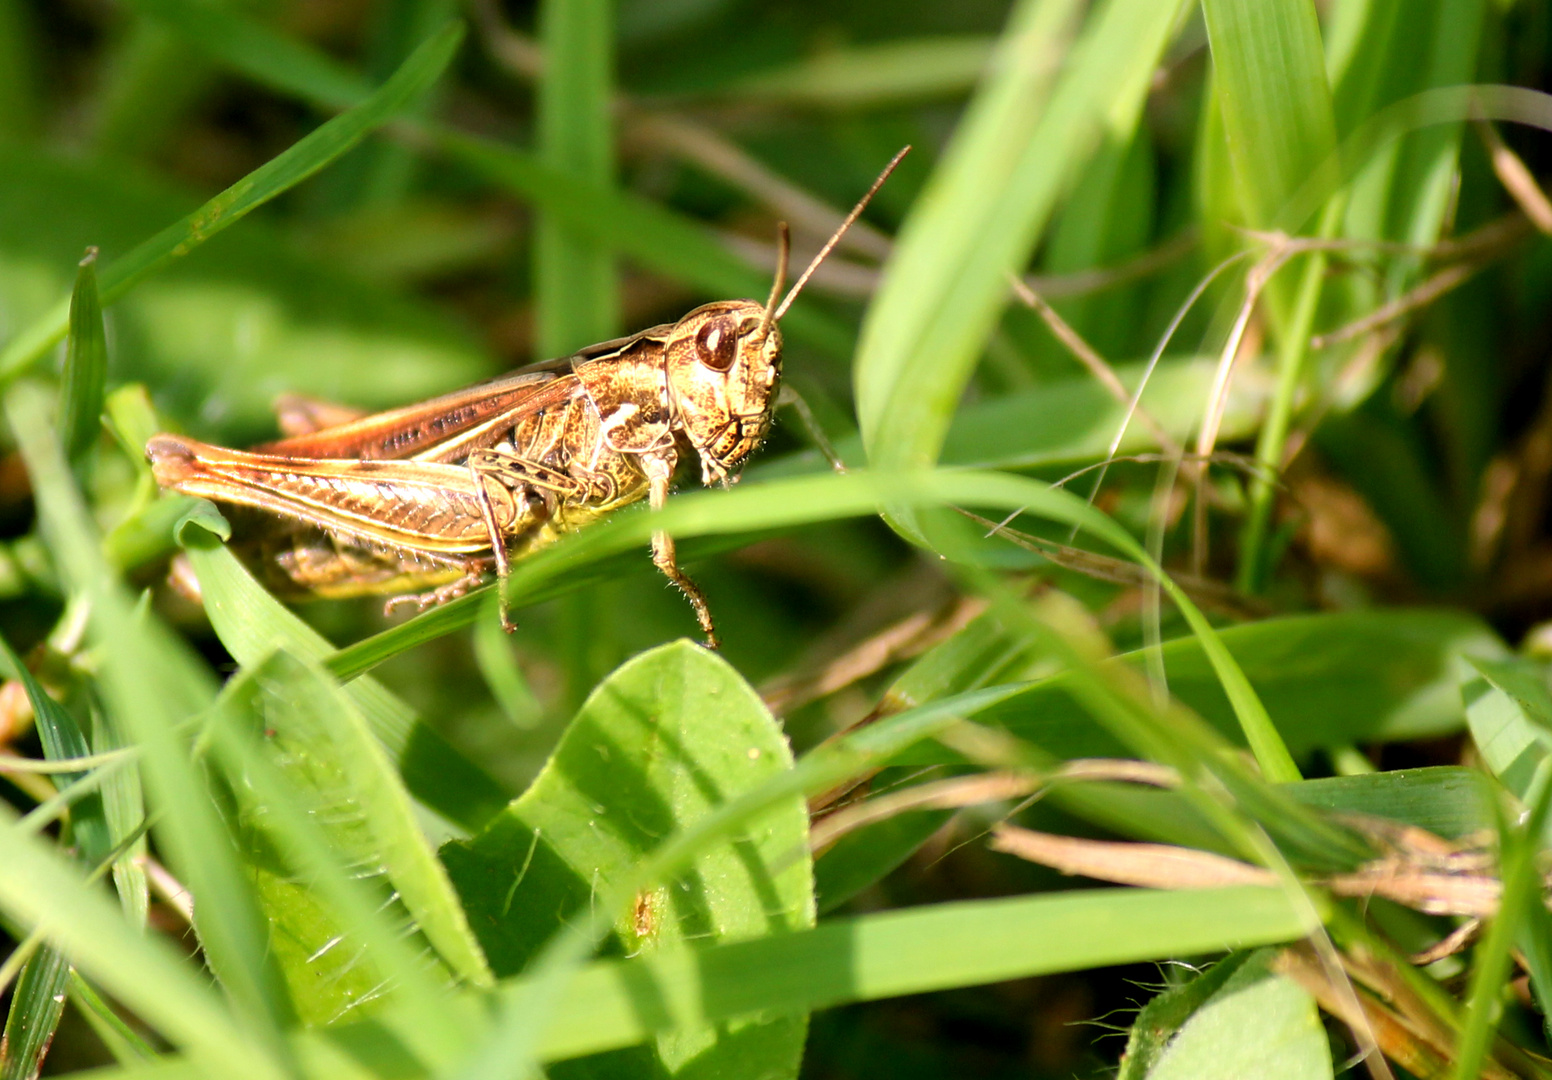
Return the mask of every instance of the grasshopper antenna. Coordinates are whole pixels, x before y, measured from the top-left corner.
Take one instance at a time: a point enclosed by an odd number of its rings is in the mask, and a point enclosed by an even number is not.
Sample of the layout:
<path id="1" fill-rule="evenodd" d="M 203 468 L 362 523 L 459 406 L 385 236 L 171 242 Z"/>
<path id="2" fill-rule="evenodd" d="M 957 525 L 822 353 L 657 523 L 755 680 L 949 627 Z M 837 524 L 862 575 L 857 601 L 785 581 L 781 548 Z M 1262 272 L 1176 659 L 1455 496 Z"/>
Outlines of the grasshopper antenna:
<path id="1" fill-rule="evenodd" d="M 907 145 L 897 153 L 803 272 L 771 317 L 775 320 L 780 320 L 821 263 L 825 260 L 866 207 L 871 199 L 881 187 L 911 148 Z"/>
<path id="2" fill-rule="evenodd" d="M 775 276 L 756 336 L 757 340 L 763 340 L 776 317 L 775 308 L 786 282 L 790 252 L 790 231 L 785 221 L 778 223 L 778 260 Z"/>

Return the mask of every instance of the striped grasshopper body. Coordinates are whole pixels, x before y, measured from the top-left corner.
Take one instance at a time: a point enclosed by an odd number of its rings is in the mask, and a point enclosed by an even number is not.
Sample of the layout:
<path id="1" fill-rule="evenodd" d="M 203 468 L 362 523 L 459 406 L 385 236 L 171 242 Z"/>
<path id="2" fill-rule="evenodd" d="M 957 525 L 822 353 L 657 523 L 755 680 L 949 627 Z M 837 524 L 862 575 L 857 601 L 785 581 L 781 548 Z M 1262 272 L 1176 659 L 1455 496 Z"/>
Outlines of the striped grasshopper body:
<path id="1" fill-rule="evenodd" d="M 296 435 L 246 451 L 232 450 L 169 434 L 155 435 L 145 448 L 158 483 L 167 488 L 260 512 L 280 521 L 260 529 L 248 548 L 271 582 L 324 597 L 411 591 L 388 602 L 426 607 L 462 595 L 491 572 L 504 578 L 511 562 L 620 507 L 647 498 L 655 509 L 663 505 L 680 460 L 698 459 L 703 484 L 731 483 L 769 430 L 781 372 L 780 317 L 900 159 L 896 157 L 781 301 L 787 249 L 784 227 L 777 277 L 766 304 L 751 300 L 718 301 L 698 308 L 676 321 L 419 404 L 312 429 L 324 413 L 303 406 L 283 413 Z M 672 538 L 658 531 L 652 545 L 654 563 L 689 599 L 710 643 L 716 644 L 713 623 L 702 593 L 677 566 Z"/>

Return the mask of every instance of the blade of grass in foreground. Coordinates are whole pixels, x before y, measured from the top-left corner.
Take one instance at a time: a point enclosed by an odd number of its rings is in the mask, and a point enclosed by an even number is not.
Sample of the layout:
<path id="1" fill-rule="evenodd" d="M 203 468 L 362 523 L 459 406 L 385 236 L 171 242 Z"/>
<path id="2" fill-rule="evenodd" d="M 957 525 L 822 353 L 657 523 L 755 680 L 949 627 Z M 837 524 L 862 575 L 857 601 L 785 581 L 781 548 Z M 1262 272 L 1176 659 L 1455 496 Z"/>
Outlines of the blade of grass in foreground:
<path id="1" fill-rule="evenodd" d="M 91 602 L 90 638 L 103 648 L 98 687 L 112 717 L 141 750 L 141 763 L 154 804 L 162 811 L 155 831 L 171 866 L 199 900 L 198 933 L 208 961 L 239 1009 L 260 1063 L 282 1059 L 287 1049 L 281 1033 L 292 1021 L 289 998 L 270 957 L 269 935 L 197 762 L 192 758 L 183 726 L 211 705 L 215 692 L 205 668 L 176 637 L 147 613 L 138 613 L 102 558 L 98 534 L 76 489 L 59 446 L 46 421 L 46 394 L 36 386 L 22 383 L 7 394 L 5 411 L 28 469 L 36 499 L 41 528 L 63 579 Z M 97 977 L 110 987 L 135 972 L 97 972 Z"/>
<path id="2" fill-rule="evenodd" d="M 105 305 L 120 297 L 143 278 L 188 253 L 248 213 L 325 167 L 427 90 L 449 64 L 462 37 L 461 24 L 451 24 L 420 47 L 389 81 L 361 104 L 325 124 L 176 223 L 146 241 L 107 267 L 100 277 L 101 300 Z M 0 380 L 10 380 L 40 358 L 67 333 L 69 301 L 63 301 L 34 324 L 19 332 L 0 353 Z"/>
<path id="3" fill-rule="evenodd" d="M 1026 478 L 1000 473 L 946 470 L 903 477 L 856 472 L 843 476 L 809 476 L 745 487 L 729 492 L 702 492 L 679 495 L 659 514 L 626 511 L 516 563 L 506 585 L 514 602 L 553 579 L 578 571 L 600 559 L 646 545 L 653 529 L 662 528 L 679 537 L 779 528 L 877 512 L 879 505 L 992 507 L 1030 513 L 1082 529 L 1125 554 L 1157 578 L 1188 621 L 1217 676 L 1267 780 L 1283 782 L 1302 778 L 1252 686 L 1198 608 L 1120 525 L 1072 494 Z M 432 613 L 359 643 L 330 662 L 331 670 L 362 670 L 426 639 L 426 625 L 443 634 L 468 623 L 479 610 L 477 599 L 464 598 L 455 609 Z"/>
<path id="4" fill-rule="evenodd" d="M 43 928 L 69 955 L 73 962 L 176 1044 L 187 1048 L 226 1075 L 267 1080 L 285 1075 L 263 1048 L 238 1029 L 212 989 L 188 967 L 186 959 L 164 939 L 133 931 L 99 890 L 88 885 L 44 843 L 16 829 L 13 812 L 0 803 L 0 863 L 7 869 L 0 876 L 0 905 L 27 926 Z"/>

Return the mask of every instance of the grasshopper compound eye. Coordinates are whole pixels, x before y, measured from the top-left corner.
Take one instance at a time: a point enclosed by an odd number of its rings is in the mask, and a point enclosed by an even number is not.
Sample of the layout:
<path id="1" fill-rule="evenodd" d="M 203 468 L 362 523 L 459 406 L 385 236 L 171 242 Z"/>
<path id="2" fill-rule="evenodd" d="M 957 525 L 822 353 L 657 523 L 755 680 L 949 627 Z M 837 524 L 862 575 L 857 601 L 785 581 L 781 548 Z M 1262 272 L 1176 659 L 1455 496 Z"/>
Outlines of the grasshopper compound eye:
<path id="1" fill-rule="evenodd" d="M 696 357 L 701 364 L 714 371 L 727 371 L 736 359 L 738 348 L 738 335 L 736 329 L 722 319 L 713 319 L 700 329 L 695 338 Z"/>

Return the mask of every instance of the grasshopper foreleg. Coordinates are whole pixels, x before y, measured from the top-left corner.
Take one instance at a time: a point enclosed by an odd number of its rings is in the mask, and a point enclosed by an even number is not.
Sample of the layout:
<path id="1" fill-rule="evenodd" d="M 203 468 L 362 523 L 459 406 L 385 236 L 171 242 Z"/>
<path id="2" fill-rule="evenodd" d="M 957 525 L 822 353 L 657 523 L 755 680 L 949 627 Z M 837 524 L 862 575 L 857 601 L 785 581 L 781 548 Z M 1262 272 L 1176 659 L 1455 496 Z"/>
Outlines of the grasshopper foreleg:
<path id="1" fill-rule="evenodd" d="M 719 645 L 709 607 L 699 587 L 677 567 L 674 539 L 665 531 L 657 529 L 652 536 L 652 557 L 655 565 L 688 599 L 705 634 L 708 648 L 717 649 Z M 666 503 L 671 479 L 676 462 L 673 450 L 663 453 L 642 455 L 642 466 L 649 482 L 649 494 L 650 506 L 654 511 L 661 510 Z"/>

